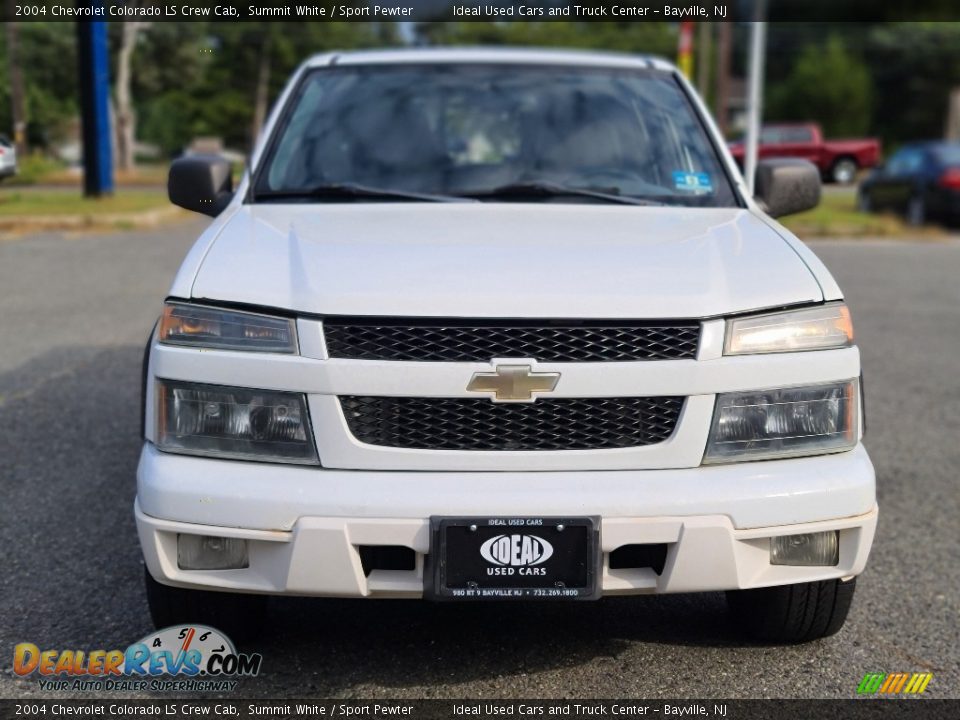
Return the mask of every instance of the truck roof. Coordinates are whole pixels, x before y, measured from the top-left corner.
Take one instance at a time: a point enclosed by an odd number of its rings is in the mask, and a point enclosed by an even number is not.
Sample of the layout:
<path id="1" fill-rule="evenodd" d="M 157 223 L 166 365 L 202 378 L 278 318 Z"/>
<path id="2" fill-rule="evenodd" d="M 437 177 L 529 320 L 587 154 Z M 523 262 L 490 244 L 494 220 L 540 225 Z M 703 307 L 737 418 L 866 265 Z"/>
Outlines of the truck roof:
<path id="1" fill-rule="evenodd" d="M 308 68 L 335 65 L 390 64 L 403 63 L 496 63 L 542 65 L 546 64 L 633 68 L 649 68 L 674 72 L 675 66 L 660 57 L 600 51 L 500 47 L 496 48 L 474 47 L 434 47 L 430 48 L 411 48 L 383 49 L 324 53 L 313 56 L 305 63 Z"/>
<path id="2" fill-rule="evenodd" d="M 775 121 L 773 122 L 764 122 L 762 127 L 767 128 L 775 127 L 780 128 L 784 127 L 789 128 L 819 126 L 819 123 L 812 121 Z"/>

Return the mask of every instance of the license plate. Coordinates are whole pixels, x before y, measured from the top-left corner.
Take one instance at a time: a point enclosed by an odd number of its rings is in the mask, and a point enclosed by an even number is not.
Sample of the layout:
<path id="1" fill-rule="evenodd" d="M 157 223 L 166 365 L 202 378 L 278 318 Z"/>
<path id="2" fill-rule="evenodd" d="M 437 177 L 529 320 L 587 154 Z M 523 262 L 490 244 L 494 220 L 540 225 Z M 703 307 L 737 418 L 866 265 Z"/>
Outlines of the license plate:
<path id="1" fill-rule="evenodd" d="M 518 518 L 435 518 L 431 519 L 431 546 L 425 578 L 427 596 L 434 599 L 459 600 L 554 599 L 593 599 L 597 597 L 597 568 L 599 564 L 598 521 L 594 518 L 522 517 Z"/>

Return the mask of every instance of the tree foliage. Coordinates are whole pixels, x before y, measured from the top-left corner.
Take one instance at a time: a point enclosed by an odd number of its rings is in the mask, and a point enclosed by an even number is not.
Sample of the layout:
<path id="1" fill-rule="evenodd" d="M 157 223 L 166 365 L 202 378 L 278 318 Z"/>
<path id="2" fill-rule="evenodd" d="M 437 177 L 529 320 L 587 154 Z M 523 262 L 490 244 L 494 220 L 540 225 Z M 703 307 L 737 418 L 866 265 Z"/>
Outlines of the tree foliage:
<path id="1" fill-rule="evenodd" d="M 888 149 L 913 139 L 934 139 L 942 136 L 949 92 L 960 85 L 960 22 L 875 22 L 871 23 L 771 23 L 768 46 L 767 83 L 767 117 L 786 120 L 816 119 L 835 133 L 880 135 Z M 861 98 L 863 85 L 867 88 L 868 105 L 865 109 L 858 103 L 844 107 L 843 96 Z M 854 112 L 861 118 L 854 121 Z"/>
<path id="2" fill-rule="evenodd" d="M 876 90 L 872 114 L 876 130 L 887 143 L 900 143 L 918 139 L 938 138 L 943 135 L 950 91 L 960 86 L 960 23 L 930 22 L 919 23 L 901 22 L 876 26 L 869 32 L 868 61 Z"/>
<path id="3" fill-rule="evenodd" d="M 251 129 L 260 57 L 266 42 L 270 63 L 269 99 L 274 100 L 297 65 L 311 55 L 327 50 L 377 46 L 396 42 L 391 26 L 354 23 L 309 23 L 277 22 L 261 24 L 249 23 L 212 22 L 187 25 L 155 24 L 144 36 L 144 49 L 135 57 L 136 96 L 141 98 L 141 138 L 159 144 L 165 153 L 175 153 L 196 136 L 218 136 L 228 147 L 244 150 L 252 145 Z M 165 57 L 168 48 L 174 48 L 176 56 L 173 62 Z M 182 30 L 190 31 L 185 38 Z"/>
<path id="4" fill-rule="evenodd" d="M 872 85 L 869 73 L 864 62 L 851 54 L 837 36 L 831 36 L 822 44 L 809 44 L 800 54 L 788 77 L 783 81 L 772 85 L 768 88 L 766 117 L 773 120 L 818 121 L 828 136 L 849 136 L 864 135 L 870 130 Z"/>
<path id="5" fill-rule="evenodd" d="M 608 22 L 532 21 L 528 22 L 452 22 L 418 23 L 417 33 L 421 40 L 436 45 L 498 45 L 585 48 L 658 55 L 671 58 L 676 54 L 678 30 L 675 25 L 664 23 Z"/>
<path id="6" fill-rule="evenodd" d="M 196 136 L 217 136 L 230 148 L 246 151 L 250 146 L 261 59 L 265 52 L 270 64 L 268 98 L 274 101 L 293 69 L 307 56 L 327 50 L 402 44 L 404 40 L 433 45 L 511 45 L 602 49 L 676 57 L 677 23 L 556 21 L 552 22 L 476 22 L 420 23 L 403 33 L 394 23 L 230 22 L 153 23 L 141 33 L 132 60 L 132 93 L 138 120 L 138 140 L 157 144 L 165 155 L 178 152 Z M 769 27 L 766 114 L 767 119 L 820 121 L 830 135 L 880 134 L 887 145 L 942 135 L 949 90 L 960 85 L 960 23 L 771 23 Z M 63 138 L 75 129 L 78 110 L 75 24 L 62 22 L 21 23 L 20 42 L 27 96 L 28 134 L 34 145 Z M 4 34 L 0 32 L 0 132 L 10 134 L 11 118 Z M 734 68 L 740 75 L 745 72 L 746 29 L 736 26 Z M 108 24 L 113 62 L 121 41 L 119 23 Z"/>
<path id="7" fill-rule="evenodd" d="M 220 136 L 228 147 L 243 150 L 249 149 L 260 50 L 266 38 L 270 37 L 270 101 L 276 98 L 290 74 L 301 61 L 319 51 L 398 44 L 394 25 L 371 23 L 305 23 L 299 22 L 246 23 L 214 22 L 172 23 L 156 22 L 141 32 L 132 60 L 133 96 L 138 118 L 138 140 L 157 144 L 166 155 L 178 152 L 197 135 Z M 27 94 L 27 110 L 34 147 L 44 138 L 59 140 L 69 135 L 79 116 L 75 31 L 73 23 L 55 22 L 21 23 L 21 56 Z M 0 132 L 8 133 L 12 123 L 5 46 L 0 32 Z M 120 23 L 108 24 L 113 73 L 120 42 Z"/>
<path id="8" fill-rule="evenodd" d="M 76 64 L 65 60 L 75 57 L 76 45 L 72 24 L 51 22 L 20 23 L 20 53 L 25 85 L 28 138 L 32 146 L 44 146 L 49 138 L 55 138 L 68 131 L 71 121 L 76 117 L 79 105 Z M 12 115 L 7 58 L 4 33 L 0 32 L 0 133 L 11 134 Z"/>

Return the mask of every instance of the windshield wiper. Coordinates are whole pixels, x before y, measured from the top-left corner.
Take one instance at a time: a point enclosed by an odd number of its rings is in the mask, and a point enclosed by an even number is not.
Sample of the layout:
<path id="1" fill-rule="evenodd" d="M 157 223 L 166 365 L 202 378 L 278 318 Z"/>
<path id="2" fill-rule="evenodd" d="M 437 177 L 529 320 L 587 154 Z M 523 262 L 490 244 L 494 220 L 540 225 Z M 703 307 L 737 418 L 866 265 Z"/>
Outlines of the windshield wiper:
<path id="1" fill-rule="evenodd" d="M 659 206 L 665 204 L 657 201 L 620 194 L 614 191 L 608 192 L 591 189 L 538 181 L 513 183 L 491 188 L 463 192 L 459 194 L 469 198 L 488 199 L 530 197 L 540 197 L 547 198 L 552 197 L 575 196 L 593 198 L 615 203 L 648 206 Z"/>
<path id="2" fill-rule="evenodd" d="M 394 199 L 431 202 L 477 202 L 473 199 L 458 196 L 423 193 L 387 188 L 380 188 L 352 183 L 332 183 L 301 189 L 296 189 L 254 192 L 254 200 L 317 199 L 355 199 L 359 198 L 380 199 Z"/>

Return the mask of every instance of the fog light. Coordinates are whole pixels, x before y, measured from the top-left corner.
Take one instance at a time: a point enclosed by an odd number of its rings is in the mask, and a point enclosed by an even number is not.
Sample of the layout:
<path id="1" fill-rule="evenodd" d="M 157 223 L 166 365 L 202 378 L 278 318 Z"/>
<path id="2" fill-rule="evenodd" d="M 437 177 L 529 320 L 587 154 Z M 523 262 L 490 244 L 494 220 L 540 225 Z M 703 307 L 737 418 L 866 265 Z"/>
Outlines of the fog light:
<path id="1" fill-rule="evenodd" d="M 834 531 L 783 536 L 771 538 L 770 561 L 772 565 L 809 566 L 836 566 L 839 562 L 839 551 L 838 532 Z"/>
<path id="2" fill-rule="evenodd" d="M 249 568 L 248 549 L 247 541 L 243 539 L 182 534 L 178 534 L 178 568 L 186 570 L 215 570 Z"/>

